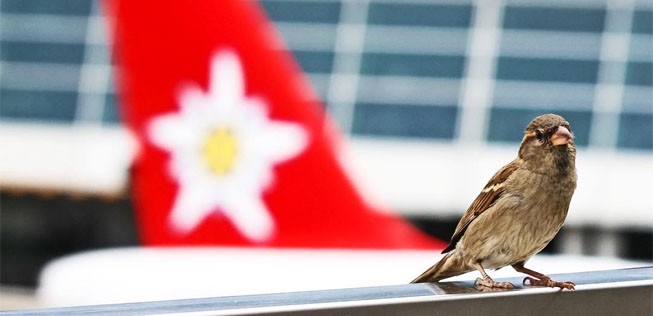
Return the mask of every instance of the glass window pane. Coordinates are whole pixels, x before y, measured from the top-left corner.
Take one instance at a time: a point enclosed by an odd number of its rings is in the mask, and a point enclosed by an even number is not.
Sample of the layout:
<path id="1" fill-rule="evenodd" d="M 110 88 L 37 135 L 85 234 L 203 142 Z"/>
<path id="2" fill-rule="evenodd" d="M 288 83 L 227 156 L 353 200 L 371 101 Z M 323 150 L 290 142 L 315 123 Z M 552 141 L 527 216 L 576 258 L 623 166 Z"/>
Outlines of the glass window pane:
<path id="1" fill-rule="evenodd" d="M 336 23 L 339 21 L 340 11 L 340 2 L 316 2 L 294 1 L 261 1 L 262 6 L 272 20 L 288 22 Z"/>
<path id="2" fill-rule="evenodd" d="M 358 103 L 355 108 L 352 133 L 360 135 L 386 136 L 452 139 L 454 132 L 457 113 L 458 109 L 455 105 L 445 106 L 397 105 L 382 104 Z"/>
<path id="3" fill-rule="evenodd" d="M 60 43 L 47 43 L 27 42 L 3 41 L 0 46 L 0 52 L 3 62 L 42 62 L 57 63 L 78 64 L 82 63 L 84 54 L 84 47 L 83 43 L 76 44 Z"/>
<path id="4" fill-rule="evenodd" d="M 632 32 L 635 33 L 649 34 L 653 34 L 653 10 L 638 10 L 634 12 L 633 19 L 633 23 Z"/>
<path id="5" fill-rule="evenodd" d="M 294 50 L 293 53 L 296 59 L 302 68 L 305 72 L 314 73 L 330 73 L 332 70 L 334 54 L 333 52 L 321 51 L 310 51 Z"/>
<path id="6" fill-rule="evenodd" d="M 0 92 L 0 104 L 2 104 L 0 111 L 0 117 L 4 120 L 18 119 L 25 120 L 39 120 L 57 122 L 72 122 L 76 113 L 77 92 L 72 92 L 38 91 L 1 89 Z"/>
<path id="7" fill-rule="evenodd" d="M 372 3 L 369 8 L 368 21 L 370 24 L 391 25 L 435 26 L 456 27 L 465 27 L 470 24 L 472 8 L 470 6 L 448 5 L 419 4 L 401 3 Z"/>
<path id="8" fill-rule="evenodd" d="M 497 74 L 497 79 L 537 81 L 554 81 L 567 82 L 590 83 L 596 82 L 597 78 L 599 64 L 597 61 L 579 60 L 552 59 L 534 58 L 508 57 L 500 57 L 498 61 Z"/>
<path id="9" fill-rule="evenodd" d="M 626 83 L 632 85 L 649 86 L 653 86 L 653 62 L 629 62 L 627 66 Z"/>
<path id="10" fill-rule="evenodd" d="M 49 14 L 83 15 L 87 15 L 90 13 L 92 1 L 86 0 L 67 0 L 63 1 L 41 0 L 31 0 L 27 1 L 23 0 L 2 0 L 1 11 L 5 13 L 26 13 Z"/>
<path id="11" fill-rule="evenodd" d="M 618 147 L 634 149 L 646 149 L 650 150 L 653 149 L 653 114 L 633 113 L 622 113 L 620 117 L 620 123 L 618 141 Z"/>
<path id="12" fill-rule="evenodd" d="M 551 112 L 546 110 L 509 108 L 495 107 L 491 109 L 489 128 L 488 141 L 493 142 L 508 142 L 517 143 L 521 142 L 525 128 L 531 120 L 540 115 Z M 569 121 L 575 137 L 575 143 L 580 146 L 587 146 L 589 138 L 590 125 L 592 114 L 590 111 L 576 111 L 560 110 L 555 112 Z"/>
<path id="13" fill-rule="evenodd" d="M 605 10 L 595 9 L 565 8 L 541 7 L 521 7 L 509 6 L 505 9 L 503 26 L 507 29 L 526 29 L 539 30 L 562 31 L 575 31 L 600 32 L 604 30 Z"/>
<path id="14" fill-rule="evenodd" d="M 110 93 L 105 95 L 105 104 L 102 121 L 105 123 L 118 123 L 121 119 L 119 115 L 119 105 L 117 101 L 117 97 L 114 93 Z"/>
<path id="15" fill-rule="evenodd" d="M 422 55 L 398 54 L 376 53 L 364 53 L 361 68 L 361 73 L 365 74 L 380 75 L 395 75 L 436 77 L 461 78 L 463 73 L 465 56 Z"/>

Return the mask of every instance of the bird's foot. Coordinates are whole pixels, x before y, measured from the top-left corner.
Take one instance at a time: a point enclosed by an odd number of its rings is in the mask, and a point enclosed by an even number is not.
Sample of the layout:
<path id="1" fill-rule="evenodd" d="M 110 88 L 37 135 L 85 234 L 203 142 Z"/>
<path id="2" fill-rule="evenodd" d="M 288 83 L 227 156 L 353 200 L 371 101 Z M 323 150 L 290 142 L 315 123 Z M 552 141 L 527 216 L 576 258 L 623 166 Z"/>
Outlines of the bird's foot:
<path id="1" fill-rule="evenodd" d="M 537 286 L 541 286 L 564 289 L 573 290 L 575 289 L 575 283 L 567 281 L 565 282 L 561 282 L 555 281 L 548 277 L 542 278 L 543 279 L 538 279 L 530 277 L 525 277 L 523 281 L 524 286 L 525 285 Z"/>
<path id="2" fill-rule="evenodd" d="M 483 287 L 497 289 L 510 289 L 515 288 L 513 284 L 509 282 L 497 282 L 488 277 L 489 278 L 477 278 L 474 284 L 478 287 Z"/>

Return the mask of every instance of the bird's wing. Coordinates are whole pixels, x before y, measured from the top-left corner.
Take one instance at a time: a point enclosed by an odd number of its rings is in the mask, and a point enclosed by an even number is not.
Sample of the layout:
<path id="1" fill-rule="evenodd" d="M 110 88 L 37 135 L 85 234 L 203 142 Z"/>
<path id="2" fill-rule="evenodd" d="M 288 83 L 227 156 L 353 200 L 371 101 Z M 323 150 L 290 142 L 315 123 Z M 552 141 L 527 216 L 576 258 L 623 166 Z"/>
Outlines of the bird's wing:
<path id="1" fill-rule="evenodd" d="M 445 253 L 454 249 L 457 243 L 462 237 L 470 223 L 475 220 L 478 216 L 494 204 L 495 201 L 503 194 L 505 182 L 518 167 L 517 161 L 515 160 L 502 168 L 492 177 L 481 192 L 467 210 L 459 222 L 451 239 L 449 245 L 441 253 Z"/>

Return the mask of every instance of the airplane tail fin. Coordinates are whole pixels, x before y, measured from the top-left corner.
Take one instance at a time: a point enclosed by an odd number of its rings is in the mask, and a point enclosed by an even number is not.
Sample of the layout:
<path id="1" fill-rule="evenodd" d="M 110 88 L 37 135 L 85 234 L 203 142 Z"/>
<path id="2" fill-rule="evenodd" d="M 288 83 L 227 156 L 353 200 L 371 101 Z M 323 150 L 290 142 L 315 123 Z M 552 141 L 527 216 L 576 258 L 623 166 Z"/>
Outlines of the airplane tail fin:
<path id="1" fill-rule="evenodd" d="M 139 141 L 141 150 L 133 169 L 133 194 L 142 241 L 147 245 L 209 244 L 249 246 L 356 248 L 441 248 L 444 244 L 425 235 L 397 216 L 375 210 L 366 204 L 339 163 L 334 142 L 340 136 L 329 134 L 331 122 L 299 67 L 282 46 L 270 23 L 255 2 L 234 0 L 210 1 L 135 1 L 107 0 L 107 7 L 113 15 L 122 117 Z"/>

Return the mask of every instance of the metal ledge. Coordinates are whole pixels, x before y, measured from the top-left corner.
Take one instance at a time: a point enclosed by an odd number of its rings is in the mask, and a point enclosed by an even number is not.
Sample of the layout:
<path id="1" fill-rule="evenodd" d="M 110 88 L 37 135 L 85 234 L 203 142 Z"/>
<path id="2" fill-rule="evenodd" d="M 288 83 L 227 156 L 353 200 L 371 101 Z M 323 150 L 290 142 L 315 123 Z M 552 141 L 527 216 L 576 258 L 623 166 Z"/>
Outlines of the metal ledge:
<path id="1" fill-rule="evenodd" d="M 272 294 L 192 299 L 122 304 L 87 306 L 6 312 L 0 312 L 1 315 L 194 315 L 334 315 L 480 315 L 487 316 L 512 314 L 545 315 L 649 315 L 653 315 L 653 266 L 639 268 L 551 275 L 554 279 L 573 281 L 577 285 L 575 291 L 561 291 L 549 288 L 521 286 L 521 278 L 497 279 L 512 282 L 519 287 L 510 290 L 484 292 L 475 288 L 472 281 L 425 284 L 415 284 Z"/>

